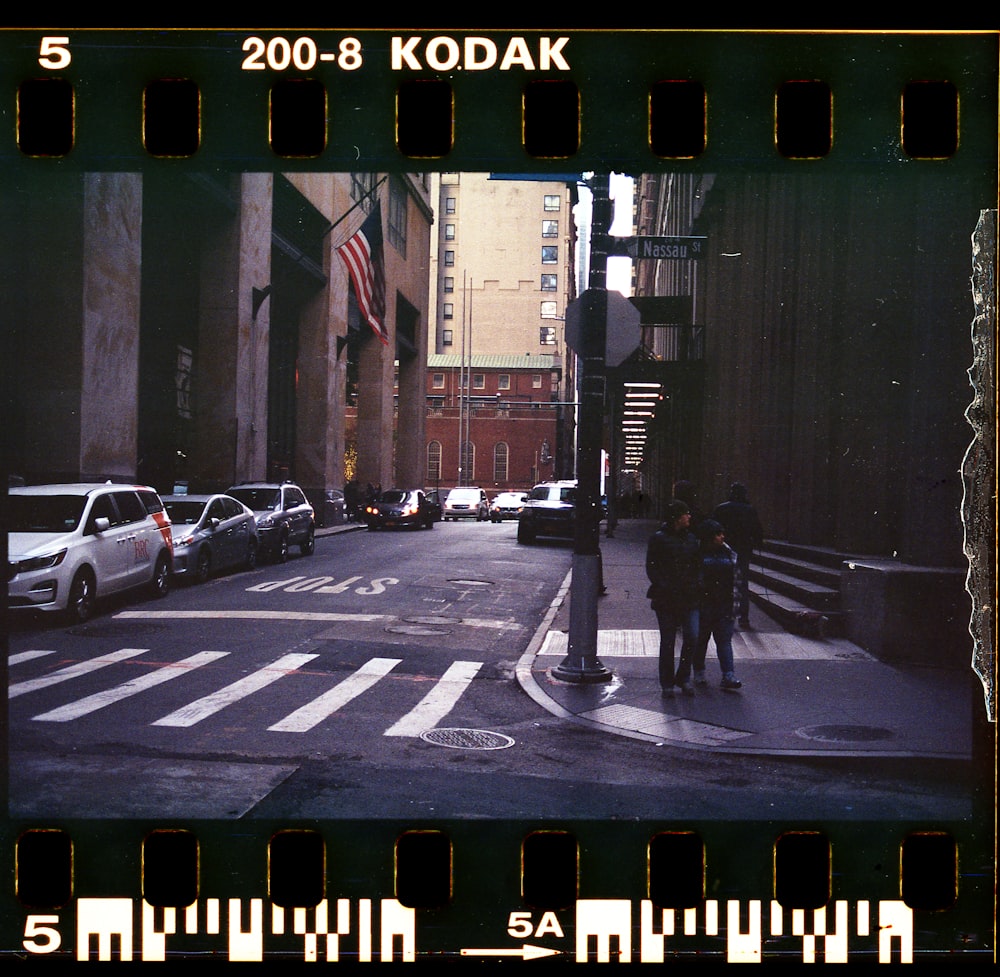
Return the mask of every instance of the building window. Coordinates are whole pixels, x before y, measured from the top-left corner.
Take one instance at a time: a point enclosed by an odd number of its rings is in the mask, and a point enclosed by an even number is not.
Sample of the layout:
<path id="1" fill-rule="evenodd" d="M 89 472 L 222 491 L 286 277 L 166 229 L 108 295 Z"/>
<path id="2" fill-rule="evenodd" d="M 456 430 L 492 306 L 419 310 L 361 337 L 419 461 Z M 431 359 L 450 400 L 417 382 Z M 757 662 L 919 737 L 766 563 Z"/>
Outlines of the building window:
<path id="1" fill-rule="evenodd" d="M 558 263 L 558 246 L 543 246 L 541 250 L 541 259 L 542 263 Z"/>
<path id="2" fill-rule="evenodd" d="M 511 385 L 510 382 L 510 375 L 506 374 L 498 374 L 498 390 L 509 390 Z"/>
<path id="3" fill-rule="evenodd" d="M 452 303 L 445 303 L 443 306 L 443 319 L 454 319 L 454 307 Z"/>
<path id="4" fill-rule="evenodd" d="M 556 345 L 556 330 L 554 326 L 542 326 L 540 328 L 539 341 L 540 345 Z"/>
<path id="5" fill-rule="evenodd" d="M 450 329 L 445 329 L 442 333 L 442 345 L 449 346 L 453 344 L 453 331 Z"/>
<path id="6" fill-rule="evenodd" d="M 541 290 L 546 291 L 557 291 L 557 275 L 553 274 L 543 274 L 541 277 Z"/>
<path id="7" fill-rule="evenodd" d="M 559 195 L 550 195 L 544 195 L 543 208 L 546 211 L 559 211 L 560 207 L 560 199 Z"/>
<path id="8" fill-rule="evenodd" d="M 455 214 L 457 207 L 457 199 L 454 197 L 446 197 L 445 210 L 446 214 Z"/>
<path id="9" fill-rule="evenodd" d="M 442 448 L 441 443 L 437 441 L 430 441 L 427 446 L 427 475 L 429 484 L 437 484 L 441 478 L 441 470 Z"/>
<path id="10" fill-rule="evenodd" d="M 393 180 L 390 184 L 389 199 L 388 232 L 389 239 L 400 255 L 406 258 L 407 232 L 407 197 L 405 189 L 399 181 Z"/>
<path id="11" fill-rule="evenodd" d="M 557 303 L 554 301 L 544 301 L 540 303 L 540 313 L 542 318 L 555 318 L 557 315 Z"/>
<path id="12" fill-rule="evenodd" d="M 363 201 L 360 208 L 368 213 L 372 208 L 375 201 L 375 196 L 372 192 L 376 183 L 376 173 L 352 173 L 350 194 L 353 201 Z"/>
<path id="13" fill-rule="evenodd" d="M 473 377 L 473 385 L 474 389 L 481 390 L 485 389 L 485 374 L 475 374 Z"/>
<path id="14" fill-rule="evenodd" d="M 542 238 L 554 238 L 558 237 L 558 220 L 542 220 Z"/>
<path id="15" fill-rule="evenodd" d="M 542 385 L 542 378 L 540 374 L 536 374 L 532 376 L 532 387 L 535 389 L 541 389 Z"/>
<path id="16" fill-rule="evenodd" d="M 444 290 L 446 293 L 450 293 L 454 292 L 455 283 L 455 279 L 452 277 L 445 277 L 444 282 Z"/>
<path id="17" fill-rule="evenodd" d="M 494 452 L 494 482 L 498 484 L 506 483 L 508 477 L 508 470 L 509 448 L 508 444 L 504 442 L 499 442 L 495 445 Z"/>
<path id="18" fill-rule="evenodd" d="M 450 250 L 445 252 L 445 265 L 449 267 L 454 266 L 455 262 L 455 252 Z"/>
<path id="19" fill-rule="evenodd" d="M 454 224 L 446 224 L 444 229 L 445 231 L 445 239 L 450 241 L 455 239 L 456 225 Z"/>
<path id="20" fill-rule="evenodd" d="M 434 373 L 432 376 L 432 385 L 434 389 L 443 389 L 445 386 L 445 377 L 443 373 Z"/>
<path id="21" fill-rule="evenodd" d="M 462 443 L 460 455 L 459 485 L 472 485 L 475 481 L 475 467 L 476 451 L 474 443 L 467 441 Z"/>

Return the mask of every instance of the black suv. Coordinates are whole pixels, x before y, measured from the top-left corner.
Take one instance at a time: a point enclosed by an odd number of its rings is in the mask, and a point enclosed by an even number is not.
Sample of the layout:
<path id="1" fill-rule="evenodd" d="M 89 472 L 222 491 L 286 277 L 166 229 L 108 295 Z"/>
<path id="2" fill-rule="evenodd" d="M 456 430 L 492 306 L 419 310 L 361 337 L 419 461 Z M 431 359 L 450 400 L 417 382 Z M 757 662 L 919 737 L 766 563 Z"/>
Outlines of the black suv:
<path id="1" fill-rule="evenodd" d="M 303 556 L 310 556 L 315 550 L 315 514 L 303 491 L 297 484 L 286 482 L 248 482 L 233 486 L 225 491 L 254 511 L 262 555 L 282 564 L 288 559 L 290 545 L 298 545 Z"/>
<path id="2" fill-rule="evenodd" d="M 534 486 L 526 497 L 518 519 L 517 539 L 519 543 L 532 544 L 538 536 L 572 538 L 575 533 L 575 508 L 577 488 L 577 480 L 565 480 L 540 483 Z"/>

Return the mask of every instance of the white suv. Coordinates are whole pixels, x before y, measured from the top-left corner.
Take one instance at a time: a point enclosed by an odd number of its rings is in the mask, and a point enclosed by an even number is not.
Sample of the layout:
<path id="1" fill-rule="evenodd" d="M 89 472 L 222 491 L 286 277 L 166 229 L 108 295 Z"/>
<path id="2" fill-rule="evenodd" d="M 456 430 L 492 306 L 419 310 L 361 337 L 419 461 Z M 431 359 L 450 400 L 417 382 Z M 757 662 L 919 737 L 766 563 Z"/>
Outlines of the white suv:
<path id="1" fill-rule="evenodd" d="M 38 485 L 8 488 L 8 608 L 25 609 L 64 613 L 72 623 L 85 621 L 93 614 L 96 598 L 146 584 L 154 596 L 166 596 L 172 575 L 172 542 L 170 521 L 156 490 L 142 485 L 113 484 L 109 482 Z"/>
<path id="2" fill-rule="evenodd" d="M 473 487 L 458 487 L 451 490 L 446 497 L 443 508 L 443 518 L 454 520 L 461 518 L 474 518 L 477 522 L 489 519 L 489 503 L 485 490 Z"/>

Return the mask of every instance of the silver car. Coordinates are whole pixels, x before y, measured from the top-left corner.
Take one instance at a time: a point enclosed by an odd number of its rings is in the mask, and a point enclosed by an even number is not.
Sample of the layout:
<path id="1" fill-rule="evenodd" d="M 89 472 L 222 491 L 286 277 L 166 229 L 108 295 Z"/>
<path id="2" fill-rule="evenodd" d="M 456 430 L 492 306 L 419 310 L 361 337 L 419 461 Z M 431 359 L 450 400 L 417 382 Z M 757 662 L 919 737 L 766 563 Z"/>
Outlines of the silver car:
<path id="1" fill-rule="evenodd" d="M 198 583 L 208 580 L 214 573 L 233 568 L 252 569 L 256 566 L 259 543 L 254 513 L 246 505 L 225 494 L 169 495 L 163 497 L 163 503 L 170 518 L 173 538 L 174 572 L 176 577 Z"/>

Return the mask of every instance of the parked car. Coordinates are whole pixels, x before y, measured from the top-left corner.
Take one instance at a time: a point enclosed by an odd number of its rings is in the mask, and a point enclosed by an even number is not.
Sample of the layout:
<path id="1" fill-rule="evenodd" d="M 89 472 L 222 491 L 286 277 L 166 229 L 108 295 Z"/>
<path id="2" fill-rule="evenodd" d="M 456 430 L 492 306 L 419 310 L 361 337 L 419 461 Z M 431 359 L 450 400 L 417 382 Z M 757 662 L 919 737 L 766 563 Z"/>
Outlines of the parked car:
<path id="1" fill-rule="evenodd" d="M 526 497 L 526 493 L 501 492 L 490 502 L 490 520 L 494 523 L 509 519 L 518 519 Z"/>
<path id="2" fill-rule="evenodd" d="M 532 488 L 528 494 L 519 517 L 517 539 L 519 543 L 532 544 L 538 536 L 572 538 L 575 534 L 575 528 L 577 481 L 572 479 L 539 483 Z"/>
<path id="3" fill-rule="evenodd" d="M 450 490 L 445 500 L 443 508 L 443 515 L 445 519 L 457 520 L 461 518 L 473 518 L 477 521 L 484 521 L 489 518 L 489 503 L 485 490 L 473 487 L 458 487 Z"/>
<path id="4" fill-rule="evenodd" d="M 297 545 L 303 557 L 312 555 L 315 549 L 315 514 L 302 489 L 291 481 L 279 482 L 248 482 L 230 487 L 225 494 L 230 495 L 252 510 L 255 516 L 260 546 L 260 555 L 280 563 L 287 561 L 291 546 Z"/>
<path id="5" fill-rule="evenodd" d="M 176 577 L 199 583 L 206 582 L 215 572 L 235 568 L 252 569 L 256 566 L 259 544 L 256 520 L 253 511 L 233 497 L 223 494 L 202 495 L 167 495 L 162 498 L 170 519 L 173 538 L 174 572 Z"/>
<path id="6" fill-rule="evenodd" d="M 62 613 L 74 624 L 91 618 L 98 598 L 145 585 L 154 596 L 163 597 L 169 592 L 172 570 L 172 537 L 169 517 L 157 492 L 149 486 L 105 482 L 21 486 L 8 488 L 8 606 L 12 609 Z"/>
<path id="7" fill-rule="evenodd" d="M 422 490 L 390 489 L 383 492 L 365 508 L 365 520 L 370 531 L 381 529 L 409 526 L 419 528 L 432 529 L 436 520 L 434 508 Z"/>

